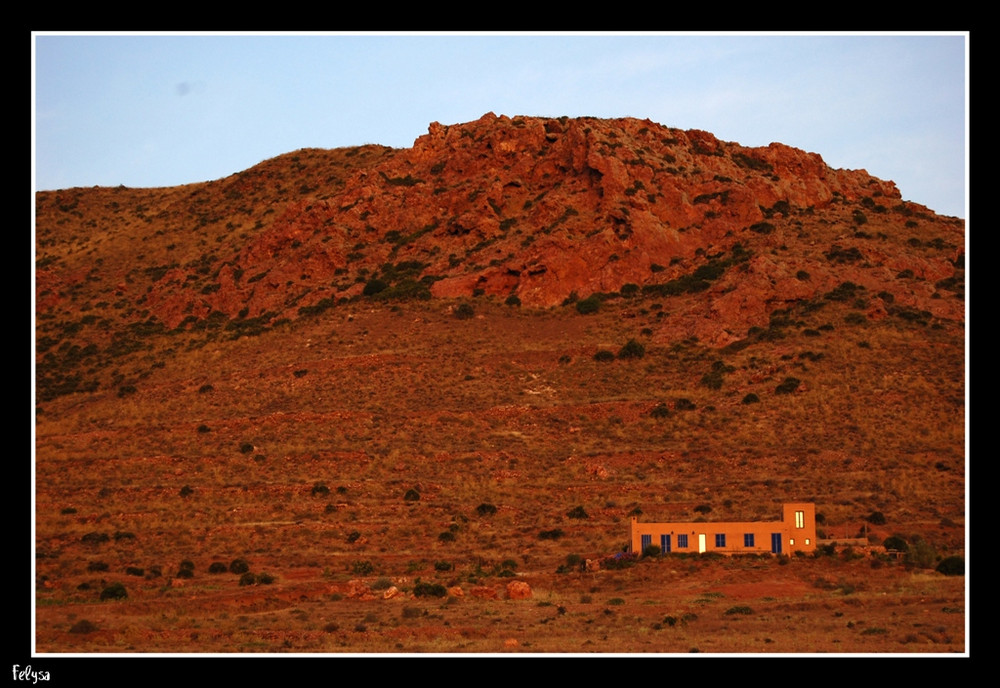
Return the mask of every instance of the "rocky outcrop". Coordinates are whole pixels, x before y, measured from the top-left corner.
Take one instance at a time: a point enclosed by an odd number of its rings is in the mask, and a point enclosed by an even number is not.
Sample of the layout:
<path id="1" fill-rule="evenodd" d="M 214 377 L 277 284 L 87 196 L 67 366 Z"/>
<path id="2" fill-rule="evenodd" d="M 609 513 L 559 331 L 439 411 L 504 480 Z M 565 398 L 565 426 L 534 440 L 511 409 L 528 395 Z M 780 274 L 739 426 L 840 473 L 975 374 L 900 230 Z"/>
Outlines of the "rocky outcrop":
<path id="1" fill-rule="evenodd" d="M 372 147 L 307 152 L 315 170 L 309 173 L 297 154 L 270 161 L 239 175 L 192 189 L 201 209 L 207 200 L 259 218 L 253 232 L 220 236 L 221 250 L 116 280 L 122 297 L 132 297 L 167 328 L 200 327 L 214 318 L 234 329 L 314 313 L 355 298 L 462 298 L 483 294 L 533 307 L 551 307 L 592 295 L 639 289 L 672 295 L 698 292 L 699 298 L 676 304 L 664 337 L 677 327 L 707 343 L 722 345 L 767 322 L 769 313 L 791 301 L 815 297 L 847 279 L 879 292 L 900 273 L 931 284 L 953 278 L 965 239 L 962 223 L 941 223 L 942 251 L 900 251 L 907 222 L 939 221 L 922 207 L 903 202 L 896 186 L 859 170 L 830 169 L 818 155 L 775 143 L 762 147 L 744 147 L 699 130 L 685 131 L 638 119 L 506 117 L 488 113 L 476 121 L 453 125 L 433 123 L 411 148 L 394 151 Z M 38 299 L 41 308 L 86 277 L 41 270 Z M 961 317 L 961 303 L 930 303 L 920 287 L 900 297 L 941 317 Z M 722 266 L 726 274 L 699 281 L 696 289 L 682 281 Z M 167 205 L 174 214 L 184 205 L 180 200 Z M 844 261 L 827 257 L 844 250 Z"/>

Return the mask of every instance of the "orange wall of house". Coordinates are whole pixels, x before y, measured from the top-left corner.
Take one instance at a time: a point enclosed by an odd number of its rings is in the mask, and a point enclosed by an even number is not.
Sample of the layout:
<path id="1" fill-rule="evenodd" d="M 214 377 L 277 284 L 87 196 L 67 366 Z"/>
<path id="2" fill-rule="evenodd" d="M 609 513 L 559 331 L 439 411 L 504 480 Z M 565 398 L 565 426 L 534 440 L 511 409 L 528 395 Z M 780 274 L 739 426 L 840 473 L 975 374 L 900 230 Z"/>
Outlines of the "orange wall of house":
<path id="1" fill-rule="evenodd" d="M 699 552 L 699 534 L 705 534 L 706 552 L 717 552 L 728 554 L 771 552 L 771 533 L 781 533 L 782 543 L 782 553 L 788 554 L 796 551 L 813 552 L 816 546 L 815 521 L 815 505 L 811 503 L 789 503 L 782 506 L 782 521 L 732 522 L 682 522 L 640 523 L 633 517 L 630 526 L 630 547 L 632 552 L 642 553 L 641 535 L 651 535 L 651 544 L 660 546 L 662 535 L 671 535 L 671 552 Z M 744 545 L 744 534 L 754 534 L 754 543 L 751 548 Z M 679 547 L 677 535 L 688 535 L 688 544 L 686 548 Z M 716 547 L 716 535 L 725 535 L 725 547 Z M 801 528 L 796 521 L 795 512 L 802 512 Z"/>

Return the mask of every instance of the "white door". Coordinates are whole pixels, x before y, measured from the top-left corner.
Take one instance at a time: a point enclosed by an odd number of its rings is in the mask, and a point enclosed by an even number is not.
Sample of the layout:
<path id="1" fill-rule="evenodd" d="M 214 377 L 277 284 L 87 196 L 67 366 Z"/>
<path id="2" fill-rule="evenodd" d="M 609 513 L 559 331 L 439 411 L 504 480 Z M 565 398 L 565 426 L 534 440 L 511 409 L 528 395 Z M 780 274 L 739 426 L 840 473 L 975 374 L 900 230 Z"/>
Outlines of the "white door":
<path id="1" fill-rule="evenodd" d="M 702 533 L 698 535 L 698 550 L 700 554 L 706 552 L 706 534 Z"/>

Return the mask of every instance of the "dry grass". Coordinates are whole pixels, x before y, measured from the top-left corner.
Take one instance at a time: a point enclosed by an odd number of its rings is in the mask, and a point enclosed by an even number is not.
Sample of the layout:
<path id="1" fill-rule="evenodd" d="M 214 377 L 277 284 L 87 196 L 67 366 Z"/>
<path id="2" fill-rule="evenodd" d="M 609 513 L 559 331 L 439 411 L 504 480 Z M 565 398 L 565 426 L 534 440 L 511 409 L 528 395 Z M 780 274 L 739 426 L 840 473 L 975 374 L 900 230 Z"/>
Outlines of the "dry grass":
<path id="1" fill-rule="evenodd" d="M 555 574 L 569 554 L 599 557 L 624 546 L 628 513 L 691 515 L 694 504 L 711 503 L 718 518 L 773 518 L 782 499 L 815 499 L 833 531 L 856 532 L 867 513 L 881 509 L 890 520 L 883 533 L 921 534 L 943 554 L 960 551 L 964 492 L 961 412 L 943 401 L 961 397 L 961 381 L 932 364 L 956 356 L 946 330 L 901 331 L 892 321 L 864 326 L 871 349 L 858 349 L 851 332 L 725 352 L 648 342 L 644 359 L 599 363 L 589 353 L 635 334 L 611 308 L 586 318 L 569 311 L 523 312 L 483 302 L 475 304 L 479 319 L 458 322 L 438 303 L 353 311 L 311 319 L 300 328 L 194 349 L 176 334 L 146 354 L 163 361 L 124 399 L 111 392 L 63 397 L 46 404 L 37 422 L 38 650 L 45 652 L 725 652 L 955 652 L 964 646 L 963 581 L 934 575 L 919 579 L 897 564 L 873 571 L 867 561 L 843 563 L 827 558 L 791 562 L 667 560 L 622 571 Z M 360 601 L 340 592 L 361 560 L 374 565 L 367 582 L 386 576 L 408 591 L 418 578 L 462 586 L 462 598 Z M 496 567 L 506 559 L 535 591 L 531 601 L 491 601 L 471 597 L 472 587 L 504 588 Z M 271 586 L 239 586 L 237 575 L 207 573 L 210 563 L 240 557 L 277 578 Z M 718 391 L 698 383 L 719 357 L 733 368 Z M 122 581 L 130 593 L 126 601 L 97 602 L 103 582 Z M 775 395 L 772 389 L 789 374 L 806 381 L 797 395 Z M 812 586 L 817 578 L 849 581 L 851 595 Z M 196 564 L 193 579 L 174 579 L 185 558 Z M 97 625 L 93 633 L 68 632 L 81 617 Z M 541 540 L 538 532 L 557 527 L 565 533 L 559 540 Z M 486 501 L 499 507 L 496 515 L 480 516 L 475 508 Z M 672 407 L 665 419 L 648 414 L 661 401 Z M 110 565 L 104 574 L 86 571 L 93 559 Z M 110 536 L 106 543 L 82 542 L 92 531 Z M 751 607 L 750 615 L 725 615 L 733 605 Z M 766 594 L 749 583 L 777 585 L 778 594 Z M 740 403 L 749 390 L 760 394 L 759 404 Z M 677 399 L 690 399 L 695 410 L 676 410 Z M 803 350 L 824 354 L 818 361 L 798 358 Z M 733 585 L 724 598 L 700 596 Z M 144 577 L 125 575 L 126 567 L 143 568 Z M 578 505 L 590 518 L 566 517 Z M 418 502 L 403 499 L 410 488 L 420 493 Z M 433 566 L 442 560 L 455 567 L 444 573 Z M 419 618 L 402 615 L 411 606 L 422 610 Z M 138 354 L 121 365 L 144 365 Z"/>

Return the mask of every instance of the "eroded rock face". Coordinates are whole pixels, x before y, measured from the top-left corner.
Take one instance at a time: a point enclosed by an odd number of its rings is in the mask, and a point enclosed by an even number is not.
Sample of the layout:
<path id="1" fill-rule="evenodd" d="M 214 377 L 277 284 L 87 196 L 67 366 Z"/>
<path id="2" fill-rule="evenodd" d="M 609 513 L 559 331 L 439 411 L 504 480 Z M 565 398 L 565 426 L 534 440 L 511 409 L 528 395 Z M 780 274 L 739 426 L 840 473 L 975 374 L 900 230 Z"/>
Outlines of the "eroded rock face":
<path id="1" fill-rule="evenodd" d="M 253 231 L 219 238 L 220 248 L 196 260 L 161 266 L 150 281 L 113 275 L 121 296 L 134 298 L 167 328 L 203 326 L 214 317 L 242 327 L 322 310 L 360 296 L 394 298 L 458 298 L 484 294 L 536 307 L 552 307 L 596 293 L 617 294 L 625 288 L 660 289 L 727 260 L 725 278 L 715 274 L 697 301 L 672 314 L 670 326 L 720 346 L 767 322 L 769 312 L 792 300 L 815 297 L 847 280 L 877 291 L 901 272 L 929 282 L 951 278 L 964 245 L 964 225 L 943 223 L 940 239 L 952 255 L 900 251 L 899 237 L 907 218 L 936 219 L 923 207 L 903 202 L 896 186 L 859 170 L 831 169 L 818 155 L 777 143 L 755 149 L 724 141 L 705 131 L 685 131 L 638 119 L 505 117 L 488 113 L 477 121 L 453 125 L 433 123 L 411 148 L 394 151 L 375 147 L 308 153 L 332 173 L 308 178 L 298 155 L 278 159 L 200 189 L 197 208 L 224 206 L 261 218 Z M 930 303 L 919 287 L 902 298 L 938 317 L 961 317 L 961 303 Z M 49 303 L 71 276 L 42 270 L 39 285 L 39 307 Z M 827 257 L 842 250 L 844 260 Z"/>

